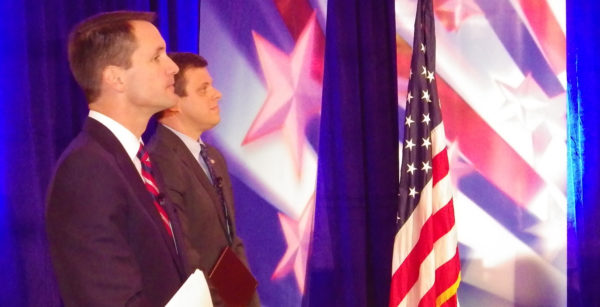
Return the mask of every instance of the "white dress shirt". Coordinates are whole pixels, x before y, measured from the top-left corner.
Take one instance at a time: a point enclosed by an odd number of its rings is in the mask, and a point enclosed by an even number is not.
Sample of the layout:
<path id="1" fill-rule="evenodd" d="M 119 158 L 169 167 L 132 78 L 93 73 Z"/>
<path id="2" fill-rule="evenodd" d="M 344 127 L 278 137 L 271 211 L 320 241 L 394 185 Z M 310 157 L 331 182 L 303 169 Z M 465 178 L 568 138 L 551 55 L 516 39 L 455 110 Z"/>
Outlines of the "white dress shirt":
<path id="1" fill-rule="evenodd" d="M 198 140 L 196 140 L 168 126 L 163 124 L 163 126 L 171 131 L 182 140 L 182 141 L 195 158 L 207 176 L 212 183 L 212 179 L 208 170 L 208 168 L 204 160 L 200 157 L 201 145 L 199 144 L 204 144 L 200 137 Z"/>

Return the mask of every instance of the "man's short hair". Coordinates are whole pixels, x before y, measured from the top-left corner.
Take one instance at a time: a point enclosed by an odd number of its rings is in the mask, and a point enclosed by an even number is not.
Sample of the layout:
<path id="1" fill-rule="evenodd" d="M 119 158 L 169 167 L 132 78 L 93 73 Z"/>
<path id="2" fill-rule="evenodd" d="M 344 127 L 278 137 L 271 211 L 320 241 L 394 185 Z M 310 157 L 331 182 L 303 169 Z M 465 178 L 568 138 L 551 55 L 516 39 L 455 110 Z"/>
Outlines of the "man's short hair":
<path id="1" fill-rule="evenodd" d="M 203 68 L 208 65 L 207 61 L 201 56 L 197 54 L 186 52 L 172 52 L 167 55 L 176 63 L 179 68 L 178 73 L 174 77 L 175 85 L 174 83 L 175 90 L 175 94 L 181 97 L 187 96 L 185 89 L 186 85 L 186 81 L 184 76 L 186 71 L 191 68 Z"/>
<path id="2" fill-rule="evenodd" d="M 100 93 L 101 74 L 104 68 L 110 64 L 128 69 L 131 65 L 131 56 L 137 47 L 137 43 L 131 21 L 136 20 L 154 23 L 157 15 L 152 12 L 118 11 L 96 14 L 84 20 L 75 26 L 69 35 L 68 52 L 68 57 L 71 70 L 75 79 L 83 90 L 89 104 L 95 101 Z"/>

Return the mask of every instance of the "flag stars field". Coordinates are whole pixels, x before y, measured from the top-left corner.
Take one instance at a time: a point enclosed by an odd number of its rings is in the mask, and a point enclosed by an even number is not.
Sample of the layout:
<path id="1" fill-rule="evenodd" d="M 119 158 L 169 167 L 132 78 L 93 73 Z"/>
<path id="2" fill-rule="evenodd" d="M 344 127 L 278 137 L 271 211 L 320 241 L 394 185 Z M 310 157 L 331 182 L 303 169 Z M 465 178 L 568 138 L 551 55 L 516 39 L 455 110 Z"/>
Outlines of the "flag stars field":
<path id="1" fill-rule="evenodd" d="M 407 164 L 408 170 L 407 168 L 407 173 L 411 173 L 411 175 L 415 173 L 414 172 L 416 169 L 414 165 L 414 163 L 409 163 L 411 164 Z"/>
<path id="2" fill-rule="evenodd" d="M 425 125 L 429 125 L 430 121 L 431 121 L 430 116 L 429 114 L 423 114 L 423 120 L 420 122 L 427 124 Z"/>
<path id="3" fill-rule="evenodd" d="M 430 83 L 435 79 L 434 74 L 434 72 L 432 71 L 428 71 L 426 78 L 429 82 Z"/>
<path id="4" fill-rule="evenodd" d="M 410 139 L 406 141 L 406 145 L 405 148 L 409 148 L 407 149 L 412 150 L 413 147 L 417 145 L 413 143 L 412 140 L 413 139 Z"/>
<path id="5" fill-rule="evenodd" d="M 410 115 L 407 117 L 406 118 L 405 125 L 407 125 L 410 129 L 411 124 L 414 123 L 414 119 L 413 121 Z"/>
<path id="6" fill-rule="evenodd" d="M 422 91 L 422 95 L 421 99 L 428 103 L 431 102 L 431 98 L 430 97 L 429 92 L 428 90 L 424 90 Z"/>
<path id="7" fill-rule="evenodd" d="M 411 187 L 409 190 L 409 195 L 414 198 L 418 193 L 419 192 L 417 192 L 415 187 Z"/>
<path id="8" fill-rule="evenodd" d="M 423 165 L 421 169 L 422 170 L 426 173 L 428 173 L 428 172 L 431 168 L 430 164 L 429 166 L 429 161 L 425 162 L 422 162 Z"/>
<path id="9" fill-rule="evenodd" d="M 431 145 L 430 139 L 429 137 L 421 139 L 423 140 L 422 148 L 423 147 L 424 147 L 428 150 Z"/>

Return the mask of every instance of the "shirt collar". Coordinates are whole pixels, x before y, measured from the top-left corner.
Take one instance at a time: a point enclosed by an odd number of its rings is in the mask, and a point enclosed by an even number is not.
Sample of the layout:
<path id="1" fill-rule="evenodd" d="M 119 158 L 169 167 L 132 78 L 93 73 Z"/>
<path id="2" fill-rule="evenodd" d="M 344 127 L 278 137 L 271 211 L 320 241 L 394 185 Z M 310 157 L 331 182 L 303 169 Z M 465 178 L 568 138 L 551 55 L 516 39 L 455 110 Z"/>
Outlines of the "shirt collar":
<path id="1" fill-rule="evenodd" d="M 190 151 L 197 160 L 199 160 L 201 148 L 200 144 L 204 144 L 201 138 L 197 139 L 197 140 L 190 137 L 164 124 L 162 125 L 171 131 L 175 134 L 175 135 L 179 137 L 185 145 Z"/>
<path id="2" fill-rule="evenodd" d="M 139 150 L 140 144 L 142 140 L 134 135 L 132 132 L 119 123 L 113 119 L 99 112 L 90 109 L 89 117 L 96 120 L 102 124 L 111 131 L 121 144 L 132 161 L 136 164 L 136 160 L 138 160 L 136 156 Z"/>

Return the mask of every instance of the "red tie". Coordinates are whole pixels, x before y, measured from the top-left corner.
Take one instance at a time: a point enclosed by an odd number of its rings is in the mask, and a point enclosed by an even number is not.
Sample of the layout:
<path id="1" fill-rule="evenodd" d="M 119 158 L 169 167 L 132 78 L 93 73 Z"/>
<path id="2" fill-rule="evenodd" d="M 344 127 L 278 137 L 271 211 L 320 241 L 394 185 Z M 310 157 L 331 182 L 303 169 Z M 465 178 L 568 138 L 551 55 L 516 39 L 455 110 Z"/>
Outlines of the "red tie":
<path id="1" fill-rule="evenodd" d="M 137 156 L 141 163 L 141 174 L 147 190 L 150 192 L 153 197 L 153 203 L 159 214 L 166 230 L 173 239 L 175 243 L 175 240 L 173 234 L 171 223 L 168 216 L 166 212 L 159 202 L 159 191 L 154 178 L 152 174 L 152 169 L 151 164 L 148 153 L 144 148 L 143 144 L 140 143 L 140 147 Z"/>

